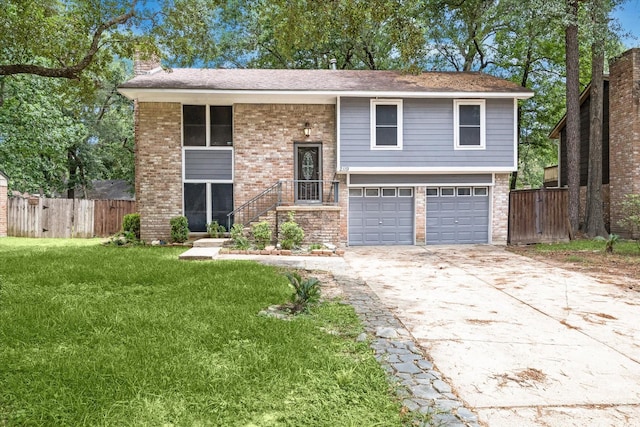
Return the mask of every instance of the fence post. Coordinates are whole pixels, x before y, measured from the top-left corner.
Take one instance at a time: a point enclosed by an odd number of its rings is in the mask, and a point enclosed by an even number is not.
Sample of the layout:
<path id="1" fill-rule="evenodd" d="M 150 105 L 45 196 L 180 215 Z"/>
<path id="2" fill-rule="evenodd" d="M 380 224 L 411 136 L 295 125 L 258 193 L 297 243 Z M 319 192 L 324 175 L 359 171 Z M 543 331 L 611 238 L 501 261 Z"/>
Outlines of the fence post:
<path id="1" fill-rule="evenodd" d="M 0 237 L 6 237 L 8 228 L 8 179 L 0 170 Z"/>

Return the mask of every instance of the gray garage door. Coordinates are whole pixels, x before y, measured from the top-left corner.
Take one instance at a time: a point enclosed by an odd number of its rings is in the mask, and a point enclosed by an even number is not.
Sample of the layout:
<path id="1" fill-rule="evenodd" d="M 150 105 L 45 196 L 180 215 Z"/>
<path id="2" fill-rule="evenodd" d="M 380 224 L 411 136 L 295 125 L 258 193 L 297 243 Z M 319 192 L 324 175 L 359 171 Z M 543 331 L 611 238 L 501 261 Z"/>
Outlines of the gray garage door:
<path id="1" fill-rule="evenodd" d="M 488 243 L 489 217 L 489 206 L 488 187 L 428 187 L 427 191 L 426 208 L 426 241 L 427 245 L 440 244 L 457 244 Z"/>
<path id="2" fill-rule="evenodd" d="M 414 196 L 412 188 L 384 188 L 366 187 L 364 188 L 351 188 L 349 192 L 349 245 L 414 245 Z"/>

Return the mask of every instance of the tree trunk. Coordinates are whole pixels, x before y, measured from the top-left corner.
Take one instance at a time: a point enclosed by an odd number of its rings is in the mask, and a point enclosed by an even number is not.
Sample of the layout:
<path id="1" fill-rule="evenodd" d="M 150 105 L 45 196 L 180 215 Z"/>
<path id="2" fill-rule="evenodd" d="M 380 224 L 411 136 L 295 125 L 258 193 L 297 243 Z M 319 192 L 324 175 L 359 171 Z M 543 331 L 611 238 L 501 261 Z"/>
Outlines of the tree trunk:
<path id="1" fill-rule="evenodd" d="M 592 69 L 590 99 L 590 124 L 588 178 L 585 212 L 585 232 L 589 237 L 602 236 L 608 236 L 604 223 L 602 201 L 602 134 L 603 112 L 603 85 L 604 63 L 604 33 L 598 30 L 604 21 L 602 16 L 605 12 L 597 0 L 593 0 L 593 10 L 592 15 L 594 39 L 592 46 Z"/>
<path id="2" fill-rule="evenodd" d="M 567 112 L 566 119 L 568 190 L 569 194 L 568 209 L 571 236 L 575 235 L 579 227 L 580 189 L 580 107 L 579 98 L 580 94 L 579 85 L 579 54 L 577 17 L 578 13 L 578 0 L 567 0 L 568 11 L 570 22 L 565 29 L 566 81 L 566 102 Z"/>

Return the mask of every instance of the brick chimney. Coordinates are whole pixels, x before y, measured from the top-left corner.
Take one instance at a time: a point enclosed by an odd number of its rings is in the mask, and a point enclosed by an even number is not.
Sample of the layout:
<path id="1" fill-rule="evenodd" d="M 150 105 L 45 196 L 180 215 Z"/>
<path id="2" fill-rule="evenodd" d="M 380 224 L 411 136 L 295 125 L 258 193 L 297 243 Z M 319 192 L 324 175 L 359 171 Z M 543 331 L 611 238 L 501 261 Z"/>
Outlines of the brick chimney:
<path id="1" fill-rule="evenodd" d="M 629 231 L 617 224 L 622 218 L 621 212 L 622 202 L 626 194 L 640 193 L 640 48 L 634 48 L 611 60 L 610 65 L 610 114 L 610 194 L 611 232 L 626 237 L 632 237 Z"/>
<path id="2" fill-rule="evenodd" d="M 134 57 L 134 76 L 149 74 L 153 70 L 157 69 L 161 67 L 161 63 L 159 58 L 155 55 L 150 56 L 145 59 L 144 55 L 139 52 L 135 52 Z"/>

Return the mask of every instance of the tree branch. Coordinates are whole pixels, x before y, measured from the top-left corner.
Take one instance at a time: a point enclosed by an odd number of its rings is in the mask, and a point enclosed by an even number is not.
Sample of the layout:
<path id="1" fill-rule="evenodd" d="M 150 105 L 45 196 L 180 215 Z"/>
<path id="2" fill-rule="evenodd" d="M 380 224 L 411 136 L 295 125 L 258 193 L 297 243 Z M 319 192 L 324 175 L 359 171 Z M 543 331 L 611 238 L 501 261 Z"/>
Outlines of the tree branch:
<path id="1" fill-rule="evenodd" d="M 32 74 L 44 77 L 55 77 L 71 79 L 77 79 L 82 71 L 87 68 L 100 48 L 100 41 L 104 32 L 112 27 L 126 23 L 130 19 L 135 15 L 135 6 L 138 0 L 133 0 L 131 4 L 131 8 L 128 12 L 115 17 L 99 25 L 93 34 L 92 38 L 92 42 L 84 57 L 77 63 L 73 65 L 57 67 L 51 67 L 29 64 L 16 64 L 0 65 L 0 75 L 27 74 Z"/>

